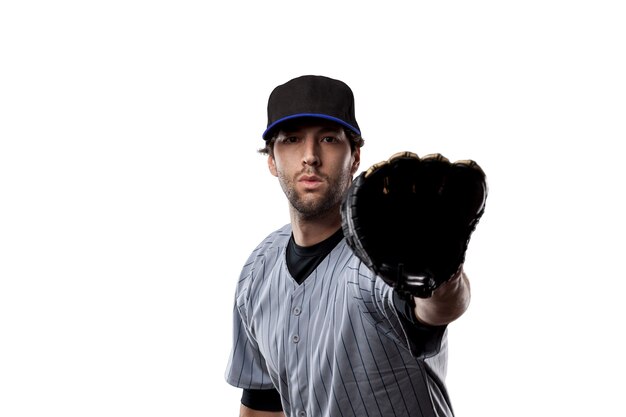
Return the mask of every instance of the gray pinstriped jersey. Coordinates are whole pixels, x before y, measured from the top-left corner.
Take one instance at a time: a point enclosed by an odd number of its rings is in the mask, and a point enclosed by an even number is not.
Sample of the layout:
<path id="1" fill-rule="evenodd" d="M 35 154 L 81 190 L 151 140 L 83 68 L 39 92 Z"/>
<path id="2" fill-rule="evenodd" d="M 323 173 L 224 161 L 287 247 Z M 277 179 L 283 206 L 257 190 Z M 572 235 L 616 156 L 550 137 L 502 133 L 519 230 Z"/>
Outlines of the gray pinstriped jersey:
<path id="1" fill-rule="evenodd" d="M 278 389 L 286 416 L 292 417 L 411 416 L 453 416 L 443 380 L 446 372 L 447 354 L 446 331 L 441 334 L 436 347 L 416 354 L 416 346 L 422 342 L 411 337 L 408 327 L 399 316 L 394 304 L 393 290 L 369 271 L 352 252 L 344 239 L 335 247 L 308 278 L 299 286 L 287 270 L 285 253 L 292 226 L 287 225 L 270 235 L 252 252 L 241 273 L 235 296 L 233 346 L 226 373 L 227 382 L 237 387 L 248 389 Z"/>

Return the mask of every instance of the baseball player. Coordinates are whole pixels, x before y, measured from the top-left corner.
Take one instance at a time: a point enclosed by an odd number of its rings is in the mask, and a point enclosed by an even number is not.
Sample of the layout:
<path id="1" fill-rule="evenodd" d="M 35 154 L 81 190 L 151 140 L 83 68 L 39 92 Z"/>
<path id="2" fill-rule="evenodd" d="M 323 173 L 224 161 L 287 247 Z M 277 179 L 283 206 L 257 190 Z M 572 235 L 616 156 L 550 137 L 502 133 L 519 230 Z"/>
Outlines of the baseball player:
<path id="1" fill-rule="evenodd" d="M 270 174 L 276 176 L 289 202 L 290 222 L 267 236 L 250 255 L 240 274 L 235 295 L 233 345 L 226 372 L 227 383 L 243 389 L 240 416 L 340 417 L 365 416 L 453 416 L 452 406 L 445 385 L 447 358 L 447 325 L 465 313 L 470 300 L 470 285 L 462 267 L 470 237 L 484 210 L 487 190 L 484 173 L 473 160 L 451 163 L 440 154 L 420 158 L 412 152 L 400 152 L 353 178 L 359 167 L 362 138 L 356 119 L 353 92 L 344 82 L 327 77 L 307 75 L 290 80 L 274 89 L 268 100 L 268 124 L 263 136 Z"/>

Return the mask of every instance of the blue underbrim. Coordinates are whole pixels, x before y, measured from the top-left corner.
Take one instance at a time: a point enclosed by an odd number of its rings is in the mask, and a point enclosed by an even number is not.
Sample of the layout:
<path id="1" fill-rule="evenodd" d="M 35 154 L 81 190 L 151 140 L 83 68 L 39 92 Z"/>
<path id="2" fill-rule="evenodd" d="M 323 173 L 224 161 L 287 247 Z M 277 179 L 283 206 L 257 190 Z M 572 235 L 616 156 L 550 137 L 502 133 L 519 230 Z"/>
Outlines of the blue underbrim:
<path id="1" fill-rule="evenodd" d="M 288 120 L 304 117 L 311 117 L 324 119 L 328 120 L 333 121 L 353 131 L 359 135 L 361 134 L 360 130 L 356 128 L 348 123 L 338 118 L 331 116 L 323 114 L 311 113 L 300 113 L 298 114 L 290 115 L 282 118 L 274 122 L 270 125 L 267 128 L 263 133 L 262 137 L 265 141 L 269 139 L 265 137 L 270 131 L 279 124 Z"/>

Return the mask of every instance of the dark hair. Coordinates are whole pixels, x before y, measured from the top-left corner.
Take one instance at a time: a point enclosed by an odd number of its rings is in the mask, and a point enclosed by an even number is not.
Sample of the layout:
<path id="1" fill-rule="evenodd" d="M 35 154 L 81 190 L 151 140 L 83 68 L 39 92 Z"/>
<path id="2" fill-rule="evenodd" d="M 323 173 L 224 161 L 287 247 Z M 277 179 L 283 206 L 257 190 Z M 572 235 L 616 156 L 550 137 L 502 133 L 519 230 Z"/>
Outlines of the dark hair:
<path id="1" fill-rule="evenodd" d="M 346 136 L 349 140 L 352 154 L 358 146 L 358 149 L 364 145 L 364 139 L 358 134 L 350 129 L 344 127 L 343 129 Z M 265 141 L 265 147 L 258 149 L 258 152 L 265 155 L 273 156 L 273 146 L 278 135 L 278 131 L 274 131 L 276 132 L 272 132 L 269 139 Z"/>

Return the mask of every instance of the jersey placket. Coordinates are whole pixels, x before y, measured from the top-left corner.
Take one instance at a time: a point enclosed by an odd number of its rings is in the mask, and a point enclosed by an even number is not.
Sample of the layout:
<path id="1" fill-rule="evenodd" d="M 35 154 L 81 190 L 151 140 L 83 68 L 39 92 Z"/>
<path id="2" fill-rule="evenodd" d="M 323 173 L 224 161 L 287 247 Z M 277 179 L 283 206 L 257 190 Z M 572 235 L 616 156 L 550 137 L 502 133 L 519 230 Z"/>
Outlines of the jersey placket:
<path id="1" fill-rule="evenodd" d="M 306 412 L 308 400 L 308 388 L 306 384 L 308 380 L 307 345 L 307 314 L 304 310 L 304 297 L 306 289 L 304 283 L 291 295 L 290 316 L 288 326 L 288 334 L 289 346 L 286 353 L 287 361 L 287 367 L 289 374 L 291 408 L 292 407 L 293 415 L 300 417 L 306 417 Z"/>

